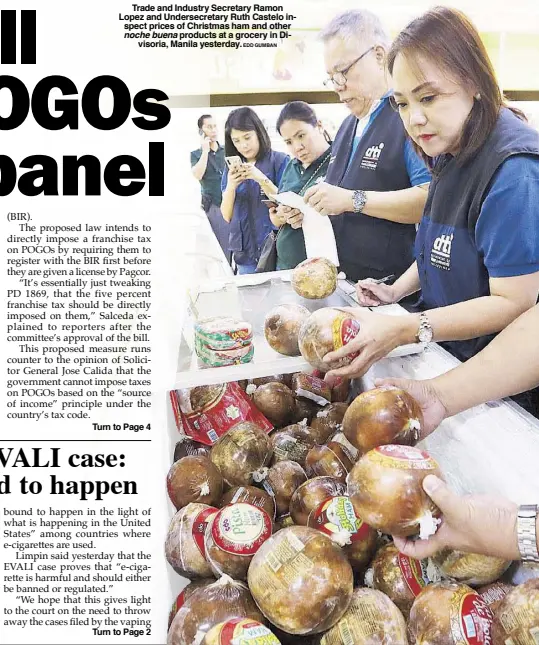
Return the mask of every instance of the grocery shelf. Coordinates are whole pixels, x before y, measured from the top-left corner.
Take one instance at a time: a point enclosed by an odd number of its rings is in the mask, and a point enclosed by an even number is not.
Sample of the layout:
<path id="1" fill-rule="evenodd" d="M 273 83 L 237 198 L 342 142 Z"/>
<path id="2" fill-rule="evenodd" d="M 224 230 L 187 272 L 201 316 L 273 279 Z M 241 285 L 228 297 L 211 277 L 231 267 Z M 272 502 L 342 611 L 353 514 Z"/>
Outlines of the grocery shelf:
<path id="1" fill-rule="evenodd" d="M 174 388 L 199 386 L 300 371 L 312 371 L 312 367 L 301 356 L 289 357 L 279 354 L 270 347 L 264 336 L 264 320 L 267 313 L 275 306 L 286 303 L 301 304 L 311 311 L 324 307 L 339 307 L 358 306 L 352 296 L 355 289 L 344 280 L 340 280 L 336 291 L 324 300 L 308 300 L 296 294 L 290 283 L 291 271 L 280 271 L 260 274 L 225 277 L 200 284 L 190 295 L 191 304 L 189 314 L 184 325 L 178 360 L 178 371 Z M 196 319 L 213 316 L 230 316 L 249 322 L 253 328 L 254 358 L 250 363 L 224 367 L 211 368 L 200 365 L 194 350 L 194 324 Z M 418 352 L 423 349 L 417 345 L 403 346 L 392 353 L 392 357 Z M 407 313 L 399 305 L 391 307 L 381 307 L 376 310 L 382 313 Z"/>

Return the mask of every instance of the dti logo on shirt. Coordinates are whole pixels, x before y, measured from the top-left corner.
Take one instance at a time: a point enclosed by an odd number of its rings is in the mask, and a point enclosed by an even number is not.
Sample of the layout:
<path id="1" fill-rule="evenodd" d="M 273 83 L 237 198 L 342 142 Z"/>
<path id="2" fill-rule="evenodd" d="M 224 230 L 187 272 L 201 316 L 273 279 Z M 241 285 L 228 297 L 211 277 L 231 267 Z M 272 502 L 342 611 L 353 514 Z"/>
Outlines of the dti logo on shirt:
<path id="1" fill-rule="evenodd" d="M 435 239 L 433 245 L 431 252 L 431 264 L 436 267 L 445 270 L 450 270 L 450 260 L 452 243 L 454 235 L 443 234 Z"/>
<path id="2" fill-rule="evenodd" d="M 375 170 L 378 164 L 379 159 L 382 151 L 384 147 L 384 143 L 382 141 L 378 146 L 374 145 L 368 148 L 365 152 L 362 160 L 360 166 L 365 169 Z"/>

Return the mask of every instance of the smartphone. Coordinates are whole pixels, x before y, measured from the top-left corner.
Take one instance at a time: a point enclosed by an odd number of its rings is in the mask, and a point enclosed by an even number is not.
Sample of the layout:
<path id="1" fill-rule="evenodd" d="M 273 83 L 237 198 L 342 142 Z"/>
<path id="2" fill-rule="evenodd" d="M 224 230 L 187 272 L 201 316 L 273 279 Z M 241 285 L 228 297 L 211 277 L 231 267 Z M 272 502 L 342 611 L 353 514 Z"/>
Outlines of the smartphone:
<path id="1" fill-rule="evenodd" d="M 267 199 L 262 199 L 261 201 L 268 209 L 273 208 L 277 208 L 278 206 L 279 205 L 275 202 L 271 200 Z"/>
<path id="2" fill-rule="evenodd" d="M 242 161 L 240 157 L 238 156 L 231 156 L 229 157 L 225 157 L 225 161 L 229 170 L 240 167 L 242 165 Z"/>

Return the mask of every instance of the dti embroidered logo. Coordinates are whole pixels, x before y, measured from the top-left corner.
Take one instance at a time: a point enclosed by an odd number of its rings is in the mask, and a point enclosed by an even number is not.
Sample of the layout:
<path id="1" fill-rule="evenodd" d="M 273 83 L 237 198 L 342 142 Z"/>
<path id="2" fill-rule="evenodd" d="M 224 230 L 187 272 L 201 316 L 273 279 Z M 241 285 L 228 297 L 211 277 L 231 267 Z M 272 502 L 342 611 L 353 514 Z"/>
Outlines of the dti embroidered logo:
<path id="1" fill-rule="evenodd" d="M 365 169 L 375 170 L 378 164 L 379 159 L 382 151 L 384 147 L 384 143 L 382 142 L 378 145 L 374 145 L 368 148 L 365 152 L 362 159 L 360 166 Z"/>
<path id="2" fill-rule="evenodd" d="M 451 266 L 451 248 L 454 235 L 452 234 L 443 234 L 436 238 L 434 241 L 431 252 L 431 263 L 432 265 L 444 270 L 450 270 Z"/>

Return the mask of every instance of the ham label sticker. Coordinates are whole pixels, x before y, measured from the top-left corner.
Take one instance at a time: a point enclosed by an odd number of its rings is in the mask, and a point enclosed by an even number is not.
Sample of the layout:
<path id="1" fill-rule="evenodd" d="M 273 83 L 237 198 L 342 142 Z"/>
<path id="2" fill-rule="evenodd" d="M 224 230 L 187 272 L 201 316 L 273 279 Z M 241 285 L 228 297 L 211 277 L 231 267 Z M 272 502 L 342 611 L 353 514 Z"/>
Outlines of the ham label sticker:
<path id="1" fill-rule="evenodd" d="M 238 619 L 230 619 L 222 626 L 221 633 L 219 637 L 219 645 L 279 645 L 279 641 L 271 632 L 268 628 L 258 622 L 247 619 Z"/>
<path id="2" fill-rule="evenodd" d="M 430 583 L 426 573 L 426 567 L 422 562 L 418 560 L 399 553 L 398 556 L 398 564 L 401 572 L 406 582 L 408 587 L 414 596 L 417 597 L 424 587 Z"/>
<path id="3" fill-rule="evenodd" d="M 392 445 L 383 446 L 373 449 L 373 458 L 378 463 L 395 467 L 423 470 L 436 470 L 438 467 L 434 459 L 425 452 L 414 447 L 402 445 Z"/>
<path id="4" fill-rule="evenodd" d="M 192 526 L 192 532 L 193 538 L 202 556 L 206 559 L 206 553 L 204 541 L 206 529 L 212 515 L 218 511 L 218 508 L 210 507 L 205 509 L 198 514 L 195 519 Z"/>
<path id="5" fill-rule="evenodd" d="M 339 349 L 347 344 L 356 337 L 360 329 L 360 324 L 358 320 L 352 318 L 346 317 L 344 315 L 334 318 L 332 329 L 333 342 L 335 350 Z M 359 352 L 348 355 L 351 360 L 360 354 Z"/>
<path id="6" fill-rule="evenodd" d="M 329 536 L 338 533 L 350 533 L 350 539 L 352 543 L 364 540 L 369 534 L 369 526 L 360 519 L 355 513 L 351 500 L 347 497 L 341 496 L 326 499 L 314 512 L 314 526 L 319 530 Z"/>
<path id="7" fill-rule="evenodd" d="M 259 548 L 272 534 L 272 521 L 267 513 L 262 509 L 249 503 L 241 502 L 225 507 L 219 511 L 212 525 L 212 537 L 217 546 L 224 551 L 234 555 L 253 556 Z"/>
<path id="8" fill-rule="evenodd" d="M 450 617 L 451 631 L 455 645 L 491 645 L 493 639 L 491 634 L 493 617 L 493 613 L 478 593 L 469 591 L 465 587 L 461 587 L 454 593 L 450 603 Z"/>

